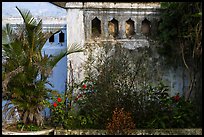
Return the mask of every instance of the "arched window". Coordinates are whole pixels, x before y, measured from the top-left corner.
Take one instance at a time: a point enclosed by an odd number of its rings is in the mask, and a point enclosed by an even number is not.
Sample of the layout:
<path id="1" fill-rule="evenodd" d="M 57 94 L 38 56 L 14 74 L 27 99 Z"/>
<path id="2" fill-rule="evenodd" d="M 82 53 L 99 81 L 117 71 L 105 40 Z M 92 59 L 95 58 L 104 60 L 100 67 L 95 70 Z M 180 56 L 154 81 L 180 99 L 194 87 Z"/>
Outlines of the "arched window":
<path id="1" fill-rule="evenodd" d="M 54 42 L 54 34 L 51 34 L 53 35 L 49 38 L 49 42 L 52 43 Z M 52 32 L 51 31 L 51 33 L 52 33 Z"/>
<path id="2" fill-rule="evenodd" d="M 61 31 L 59 34 L 59 42 L 62 43 L 64 42 L 64 33 Z"/>
<path id="3" fill-rule="evenodd" d="M 151 26 L 151 22 L 145 18 L 142 22 L 141 32 L 146 35 L 149 35 L 150 34 Z"/>
<path id="4" fill-rule="evenodd" d="M 127 36 L 125 37 L 130 38 L 135 34 L 134 29 L 135 29 L 134 25 L 134 21 L 130 19 L 126 21 L 126 26 L 125 24 L 126 31 L 125 29 L 126 35 Z"/>
<path id="5" fill-rule="evenodd" d="M 96 16 L 92 21 L 92 37 L 99 37 L 101 34 L 101 22 Z"/>
<path id="6" fill-rule="evenodd" d="M 118 35 L 118 21 L 117 20 L 113 18 L 112 20 L 108 22 L 108 26 L 109 34 L 113 36 L 113 37 L 117 37 Z"/>

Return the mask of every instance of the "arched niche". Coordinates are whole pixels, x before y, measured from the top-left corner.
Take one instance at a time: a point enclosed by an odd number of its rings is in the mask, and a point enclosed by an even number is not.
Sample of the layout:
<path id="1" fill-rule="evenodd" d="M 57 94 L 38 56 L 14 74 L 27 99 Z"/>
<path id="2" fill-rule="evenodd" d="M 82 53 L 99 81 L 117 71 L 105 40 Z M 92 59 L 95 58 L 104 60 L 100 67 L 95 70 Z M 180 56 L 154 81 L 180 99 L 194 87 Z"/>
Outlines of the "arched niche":
<path id="1" fill-rule="evenodd" d="M 101 22 L 96 16 L 92 21 L 91 25 L 92 23 L 92 37 L 100 37 L 101 33 Z"/>
<path id="2" fill-rule="evenodd" d="M 142 22 L 141 30 L 141 34 L 142 33 L 145 35 L 149 35 L 151 31 L 151 22 L 149 20 L 145 18 Z"/>
<path id="3" fill-rule="evenodd" d="M 127 38 L 131 38 L 135 33 L 134 29 L 135 30 L 134 22 L 135 21 L 131 20 L 131 17 L 130 19 L 126 21 L 125 30 L 126 36 Z"/>
<path id="4" fill-rule="evenodd" d="M 65 37 L 63 32 L 61 31 L 59 34 L 59 43 L 63 43 L 65 40 L 64 39 Z"/>
<path id="5" fill-rule="evenodd" d="M 118 22 L 114 17 L 112 20 L 108 22 L 108 28 L 109 34 L 113 36 L 113 37 L 117 37 L 118 35 Z"/>

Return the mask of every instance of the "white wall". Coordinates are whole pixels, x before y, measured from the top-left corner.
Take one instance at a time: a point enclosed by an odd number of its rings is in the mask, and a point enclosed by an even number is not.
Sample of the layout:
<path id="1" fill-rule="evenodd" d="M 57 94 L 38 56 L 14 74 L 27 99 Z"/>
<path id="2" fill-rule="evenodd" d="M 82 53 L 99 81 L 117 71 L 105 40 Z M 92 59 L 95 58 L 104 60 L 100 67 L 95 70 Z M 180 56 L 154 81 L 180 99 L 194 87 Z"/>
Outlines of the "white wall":
<path id="1" fill-rule="evenodd" d="M 81 46 L 82 48 L 84 45 L 85 40 L 84 31 L 84 23 L 83 18 L 84 18 L 83 14 L 83 10 L 79 8 L 82 6 L 80 5 L 77 6 L 79 6 L 78 8 L 74 9 L 67 9 L 67 47 L 73 44 L 77 44 Z M 77 52 L 79 53 L 75 53 L 68 56 L 69 60 L 68 59 L 68 67 L 69 65 L 70 61 L 72 63 L 73 73 L 75 81 L 76 82 L 80 82 L 83 78 L 83 64 L 85 60 L 85 55 L 84 57 L 83 52 Z M 68 73 L 70 72 L 69 67 L 68 68 L 67 78 L 70 74 Z M 68 6 L 73 6 L 69 4 L 68 4 Z M 68 83 L 70 81 L 72 81 L 68 79 Z M 73 5 L 75 6 L 78 7 L 76 6 L 78 5 Z M 82 4 L 81 2 L 80 4 Z"/>

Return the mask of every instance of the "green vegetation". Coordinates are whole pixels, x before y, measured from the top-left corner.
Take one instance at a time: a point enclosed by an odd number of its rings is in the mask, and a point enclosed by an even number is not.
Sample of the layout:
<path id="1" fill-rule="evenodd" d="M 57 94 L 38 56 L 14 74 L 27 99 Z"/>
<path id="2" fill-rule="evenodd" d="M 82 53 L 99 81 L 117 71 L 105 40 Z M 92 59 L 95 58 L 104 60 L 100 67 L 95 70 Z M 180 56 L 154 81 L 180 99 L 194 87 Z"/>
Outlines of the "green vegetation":
<path id="1" fill-rule="evenodd" d="M 26 125 L 34 124 L 35 125 L 42 126 L 44 121 L 42 113 L 45 107 L 42 102 L 49 97 L 50 90 L 45 87 L 46 83 L 51 84 L 47 80 L 53 69 L 56 64 L 64 57 L 71 53 L 77 52 L 81 52 L 83 50 L 76 46 L 69 49 L 69 51 L 64 51 L 55 56 L 42 55 L 41 51 L 46 41 L 54 34 L 49 32 L 43 32 L 42 25 L 42 19 L 38 23 L 28 10 L 21 10 L 17 7 L 16 7 L 20 14 L 23 20 L 23 25 L 17 25 L 17 29 L 14 31 L 8 23 L 2 30 L 2 45 L 3 57 L 4 61 L 2 65 L 3 67 L 2 76 L 3 94 L 3 99 L 8 101 L 3 109 L 2 115 L 5 115 L 5 119 L 7 120 L 15 116 L 15 111 L 18 111 L 20 121 Z M 61 30 L 53 30 L 55 33 Z"/>
<path id="2" fill-rule="evenodd" d="M 183 66 L 188 76 L 188 87 L 186 91 L 182 91 L 185 93 L 185 100 L 191 100 L 196 103 L 195 107 L 199 113 L 200 119 L 202 119 L 202 2 L 163 2 L 160 6 L 164 9 L 161 13 L 161 21 L 159 25 L 159 32 L 158 39 L 160 43 L 159 53 L 165 57 L 167 64 L 174 67 L 177 66 Z"/>

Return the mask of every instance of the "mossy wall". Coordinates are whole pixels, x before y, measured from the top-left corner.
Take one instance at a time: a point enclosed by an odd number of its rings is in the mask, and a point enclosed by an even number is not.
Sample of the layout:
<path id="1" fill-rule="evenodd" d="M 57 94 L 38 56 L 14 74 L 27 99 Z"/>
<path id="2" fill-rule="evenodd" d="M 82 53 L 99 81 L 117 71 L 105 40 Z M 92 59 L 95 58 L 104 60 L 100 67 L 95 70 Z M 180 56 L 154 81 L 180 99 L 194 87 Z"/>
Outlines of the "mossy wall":
<path id="1" fill-rule="evenodd" d="M 196 129 L 151 129 L 137 130 L 133 130 L 131 134 L 129 135 L 202 135 L 202 129 L 200 128 Z M 54 135 L 108 135 L 107 131 L 105 130 L 65 130 L 61 129 L 61 130 L 59 129 L 54 131 Z"/>

